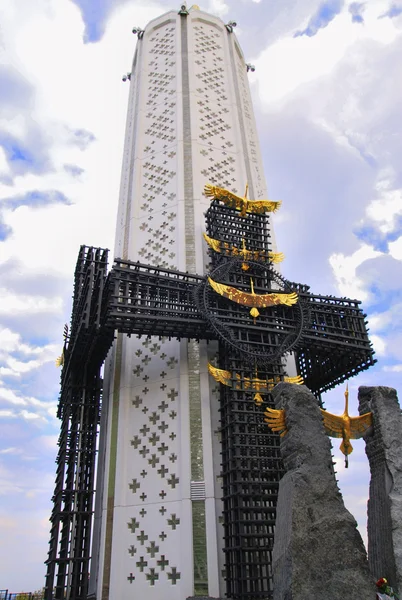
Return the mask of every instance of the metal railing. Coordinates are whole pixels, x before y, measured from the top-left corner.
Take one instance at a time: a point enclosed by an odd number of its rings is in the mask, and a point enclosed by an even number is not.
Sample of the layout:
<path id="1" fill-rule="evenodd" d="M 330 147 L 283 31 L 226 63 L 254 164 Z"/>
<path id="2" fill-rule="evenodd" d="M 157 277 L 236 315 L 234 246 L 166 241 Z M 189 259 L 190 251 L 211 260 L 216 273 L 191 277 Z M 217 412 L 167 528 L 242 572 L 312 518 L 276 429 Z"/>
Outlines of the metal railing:
<path id="1" fill-rule="evenodd" d="M 0 592 L 0 600 L 44 600 L 44 592 L 19 592 L 15 593 L 13 592 L 9 592 L 8 589 L 2 589 Z"/>

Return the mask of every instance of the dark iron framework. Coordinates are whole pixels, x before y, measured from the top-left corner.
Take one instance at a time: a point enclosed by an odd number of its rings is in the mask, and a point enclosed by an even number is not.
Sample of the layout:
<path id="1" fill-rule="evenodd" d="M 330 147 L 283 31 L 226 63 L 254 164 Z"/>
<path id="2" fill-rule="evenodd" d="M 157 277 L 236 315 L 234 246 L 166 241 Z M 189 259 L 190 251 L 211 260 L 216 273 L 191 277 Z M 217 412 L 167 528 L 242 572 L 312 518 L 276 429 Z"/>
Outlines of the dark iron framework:
<path id="1" fill-rule="evenodd" d="M 54 585 L 56 600 L 68 597 L 83 600 L 87 597 L 96 448 L 102 391 L 101 368 L 116 332 L 149 336 L 220 340 L 219 367 L 246 377 L 253 376 L 257 367 L 259 378 L 282 378 L 284 374 L 283 353 L 293 351 L 300 376 L 316 396 L 374 364 L 373 351 L 367 336 L 366 322 L 358 301 L 311 294 L 307 286 L 290 282 L 282 278 L 266 260 L 250 262 L 247 272 L 241 268 L 242 260 L 228 252 L 219 255 L 211 250 L 211 273 L 222 282 L 244 290 L 250 290 L 250 277 L 254 277 L 257 294 L 277 289 L 296 291 L 300 300 L 295 307 L 280 306 L 264 310 L 254 323 L 247 307 L 240 306 L 213 292 L 205 277 L 117 259 L 107 275 L 107 251 L 83 246 L 77 261 L 70 335 L 65 344 L 58 415 L 62 422 L 60 434 L 45 598 L 51 600 Z M 227 596 L 234 600 L 266 598 L 272 593 L 271 566 L 277 491 L 282 470 L 278 437 L 263 425 L 262 409 L 252 402 L 253 393 L 233 378 L 233 387 L 221 386 L 220 401 Z M 213 201 L 206 215 L 207 232 L 210 237 L 237 247 L 245 240 L 248 249 L 262 251 L 267 257 L 270 247 L 267 215 L 250 214 L 244 219 L 234 210 Z M 265 402 L 270 405 L 270 396 L 266 393 Z"/>

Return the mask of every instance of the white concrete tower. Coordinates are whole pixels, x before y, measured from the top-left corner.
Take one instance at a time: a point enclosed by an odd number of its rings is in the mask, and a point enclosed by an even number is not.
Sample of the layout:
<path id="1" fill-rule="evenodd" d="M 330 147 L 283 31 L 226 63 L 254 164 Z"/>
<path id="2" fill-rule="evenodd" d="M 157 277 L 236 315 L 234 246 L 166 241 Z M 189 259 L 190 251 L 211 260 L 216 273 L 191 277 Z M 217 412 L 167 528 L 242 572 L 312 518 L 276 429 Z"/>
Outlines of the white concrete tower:
<path id="1" fill-rule="evenodd" d="M 207 343 L 119 335 L 106 362 L 90 591 L 99 600 L 142 599 L 181 600 L 194 595 L 225 596 L 222 572 L 224 566 L 220 471 L 219 420 L 215 383 L 207 376 Z M 242 195 L 248 182 L 250 199 L 264 199 L 267 194 L 248 83 L 246 63 L 234 32 L 218 18 L 194 8 L 187 11 L 172 11 L 150 22 L 139 36 L 132 69 L 114 257 L 200 274 L 205 273 L 207 257 L 203 239 L 204 214 L 211 202 L 202 194 L 205 183 L 215 183 Z"/>

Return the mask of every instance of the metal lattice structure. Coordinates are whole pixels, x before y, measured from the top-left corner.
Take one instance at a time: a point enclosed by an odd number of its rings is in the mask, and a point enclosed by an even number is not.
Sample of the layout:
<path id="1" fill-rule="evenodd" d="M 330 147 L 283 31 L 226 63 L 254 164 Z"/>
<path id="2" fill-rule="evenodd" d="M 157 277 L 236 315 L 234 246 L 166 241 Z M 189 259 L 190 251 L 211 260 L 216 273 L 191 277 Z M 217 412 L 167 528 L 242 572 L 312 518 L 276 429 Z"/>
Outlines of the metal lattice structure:
<path id="1" fill-rule="evenodd" d="M 267 215 L 250 214 L 245 219 L 235 210 L 213 202 L 206 215 L 207 235 L 231 246 L 240 247 L 245 239 L 249 250 L 262 252 L 262 260 L 249 261 L 247 270 L 242 268 L 243 259 L 228 251 L 219 254 L 211 250 L 211 275 L 240 289 L 249 290 L 252 277 L 256 292 L 292 290 L 298 293 L 298 304 L 291 307 L 280 305 L 264 310 L 257 320 L 250 318 L 248 308 L 229 301 L 212 290 L 205 277 L 118 259 L 107 276 L 107 250 L 81 247 L 77 262 L 70 336 L 65 345 L 58 416 L 61 423 L 46 589 L 46 599 L 51 600 L 54 584 L 56 600 L 67 597 L 83 600 L 87 597 L 97 434 L 102 390 L 101 367 L 117 331 L 128 334 L 214 340 L 219 340 L 219 367 L 238 374 L 241 382 L 258 368 L 258 377 L 282 379 L 285 374 L 283 355 L 293 351 L 299 373 L 316 396 L 374 364 L 373 351 L 367 336 L 366 322 L 358 301 L 311 294 L 307 286 L 290 282 L 281 277 L 267 259 L 270 247 Z M 225 546 L 227 595 L 234 600 L 268 598 L 272 591 L 271 570 L 277 491 L 283 469 L 279 452 L 279 438 L 263 424 L 262 409 L 250 401 L 253 393 L 234 379 L 231 387 L 221 386 L 220 399 Z M 265 404 L 270 404 L 270 394 L 265 394 Z"/>
<path id="2" fill-rule="evenodd" d="M 55 488 L 53 499 L 54 505 L 51 519 L 52 523 L 45 590 L 46 598 L 53 598 L 52 591 L 54 586 L 56 598 L 65 598 L 68 590 L 75 593 L 69 597 L 79 599 L 86 598 L 89 573 L 91 530 L 93 507 L 95 464 L 97 437 L 100 414 L 102 383 L 100 372 L 105 356 L 113 340 L 113 330 L 101 326 L 105 280 L 107 273 L 107 251 L 82 246 L 76 264 L 70 338 L 65 340 L 64 359 L 58 415 L 61 421 Z"/>

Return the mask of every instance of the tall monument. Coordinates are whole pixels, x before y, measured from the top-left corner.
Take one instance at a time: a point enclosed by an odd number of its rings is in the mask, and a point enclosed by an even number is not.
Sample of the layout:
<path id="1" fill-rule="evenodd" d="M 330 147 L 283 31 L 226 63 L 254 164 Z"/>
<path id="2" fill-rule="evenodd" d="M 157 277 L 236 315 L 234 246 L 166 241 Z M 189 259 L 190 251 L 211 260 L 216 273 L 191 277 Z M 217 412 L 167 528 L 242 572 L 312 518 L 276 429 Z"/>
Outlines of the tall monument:
<path id="1" fill-rule="evenodd" d="M 98 493 L 102 488 L 102 505 L 94 518 L 101 521 L 96 588 L 98 598 L 117 598 L 134 596 L 181 600 L 199 591 L 214 597 L 223 596 L 222 573 L 224 567 L 219 445 L 218 428 L 218 403 L 207 370 L 207 342 L 152 338 L 130 339 L 122 334 L 107 362 L 104 395 L 104 438 L 100 452 Z M 170 12 L 149 23 L 140 37 L 133 61 L 114 256 L 192 273 L 204 274 L 208 259 L 202 234 L 205 229 L 204 214 L 211 203 L 202 193 L 206 182 L 217 183 L 243 195 L 247 183 L 250 198 L 268 198 L 243 54 L 236 38 L 220 19 L 197 9 Z"/>
<path id="2" fill-rule="evenodd" d="M 288 283 L 272 267 L 279 257 L 267 213 L 238 206 L 233 198 L 223 207 L 219 202 L 219 186 L 256 201 L 268 199 L 247 77 L 248 70 L 232 24 L 184 4 L 180 10 L 166 13 L 137 32 L 139 38 L 132 67 L 113 268 L 107 276 L 107 251 L 82 246 L 77 263 L 71 329 L 66 336 L 59 415 L 62 421 L 46 586 L 47 600 L 56 587 L 56 598 L 110 600 L 133 598 L 180 600 L 195 596 L 260 599 L 269 597 L 273 587 L 271 566 L 277 491 L 282 470 L 278 436 L 265 427 L 261 406 L 274 382 L 299 374 L 316 396 L 374 363 L 363 314 L 356 301 L 310 294 L 306 285 Z M 92 519 L 97 427 L 99 431 L 95 512 Z M 215 249 L 210 252 L 204 238 L 205 220 L 208 239 Z M 99 372 L 107 353 L 103 382 Z"/>
<path id="3" fill-rule="evenodd" d="M 208 349 L 205 341 L 126 337 L 121 335 L 107 361 L 104 394 L 104 435 L 100 455 L 98 492 L 103 499 L 94 519 L 101 522 L 97 566 L 96 582 L 97 598 L 127 598 L 133 596 L 181 600 L 197 592 L 220 598 L 225 592 L 221 576 L 224 568 L 220 468 L 218 401 L 207 371 Z M 250 198 L 268 198 L 243 54 L 236 38 L 220 19 L 197 9 L 168 12 L 149 23 L 139 37 L 132 68 L 114 256 L 191 273 L 204 274 L 208 258 L 202 234 L 205 229 L 204 214 L 211 203 L 202 193 L 206 182 L 217 183 L 243 195 L 247 183 Z"/>

